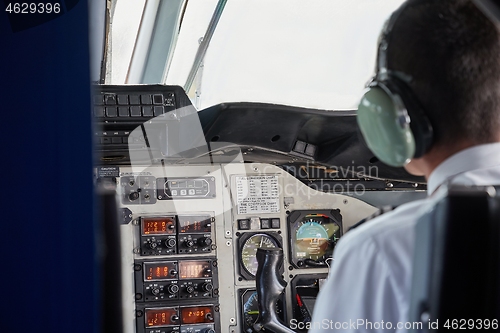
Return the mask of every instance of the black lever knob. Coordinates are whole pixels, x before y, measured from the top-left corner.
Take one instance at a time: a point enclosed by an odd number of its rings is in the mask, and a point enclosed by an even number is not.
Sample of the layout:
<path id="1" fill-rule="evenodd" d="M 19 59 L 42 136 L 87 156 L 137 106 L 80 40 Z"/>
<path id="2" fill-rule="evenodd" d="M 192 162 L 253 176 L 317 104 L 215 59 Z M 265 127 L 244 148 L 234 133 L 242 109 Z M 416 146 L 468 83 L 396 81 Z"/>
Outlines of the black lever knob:
<path id="1" fill-rule="evenodd" d="M 281 276 L 279 270 L 283 263 L 283 250 L 279 248 L 258 248 L 256 255 L 258 263 L 258 267 L 256 275 L 256 282 L 258 302 L 259 312 L 258 318 L 253 327 L 255 331 L 260 331 L 264 328 L 275 333 L 294 333 L 294 331 L 282 324 L 279 320 L 276 311 L 276 304 L 286 286 L 286 283 Z"/>

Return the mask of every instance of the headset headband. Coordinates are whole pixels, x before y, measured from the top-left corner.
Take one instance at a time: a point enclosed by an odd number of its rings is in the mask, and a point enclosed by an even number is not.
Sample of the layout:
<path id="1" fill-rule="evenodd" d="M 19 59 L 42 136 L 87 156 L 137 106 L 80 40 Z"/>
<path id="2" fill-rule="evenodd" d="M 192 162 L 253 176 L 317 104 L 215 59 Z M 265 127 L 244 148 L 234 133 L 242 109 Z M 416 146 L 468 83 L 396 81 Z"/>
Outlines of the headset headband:
<path id="1" fill-rule="evenodd" d="M 375 80 L 378 81 L 382 81 L 386 79 L 388 74 L 391 73 L 406 82 L 410 81 L 411 77 L 403 73 L 395 71 L 391 71 L 388 69 L 387 56 L 387 51 L 389 43 L 388 39 L 392 31 L 395 24 L 401 15 L 407 8 L 411 6 L 416 2 L 422 2 L 418 1 L 407 0 L 395 11 L 385 23 L 381 33 L 379 39 L 377 58 L 377 66 Z"/>

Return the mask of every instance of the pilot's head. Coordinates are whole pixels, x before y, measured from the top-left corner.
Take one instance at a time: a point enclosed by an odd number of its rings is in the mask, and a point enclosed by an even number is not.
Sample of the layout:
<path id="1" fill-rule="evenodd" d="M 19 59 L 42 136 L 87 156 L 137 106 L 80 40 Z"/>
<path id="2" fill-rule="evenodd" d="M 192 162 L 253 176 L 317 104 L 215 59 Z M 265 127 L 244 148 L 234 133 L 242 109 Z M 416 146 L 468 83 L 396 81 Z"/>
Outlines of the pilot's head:
<path id="1" fill-rule="evenodd" d="M 358 111 L 358 122 L 368 144 L 377 157 L 388 164 L 395 166 L 405 166 L 410 173 L 428 176 L 433 169 L 446 158 L 463 149 L 480 144 L 500 141 L 500 34 L 494 24 L 469 0 L 408 0 L 389 20 L 381 36 L 378 54 L 377 74 L 360 104 Z"/>

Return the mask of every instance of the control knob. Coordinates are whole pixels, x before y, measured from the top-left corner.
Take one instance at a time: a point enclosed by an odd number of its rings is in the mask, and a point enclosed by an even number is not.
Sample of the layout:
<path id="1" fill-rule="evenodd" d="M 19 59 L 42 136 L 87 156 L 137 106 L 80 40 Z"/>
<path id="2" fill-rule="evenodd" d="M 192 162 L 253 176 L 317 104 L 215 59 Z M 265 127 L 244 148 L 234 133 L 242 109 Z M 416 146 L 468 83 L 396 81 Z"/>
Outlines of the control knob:
<path id="1" fill-rule="evenodd" d="M 185 241 L 185 246 L 189 248 L 190 248 L 194 246 L 194 242 L 191 240 L 189 239 Z"/>
<path id="2" fill-rule="evenodd" d="M 167 248 L 171 248 L 175 247 L 176 243 L 176 240 L 172 238 L 171 238 L 164 240 L 164 243 Z"/>
<path id="3" fill-rule="evenodd" d="M 202 285 L 202 290 L 206 291 L 204 292 L 209 292 L 213 290 L 213 286 L 212 283 L 208 282 Z"/>
<path id="4" fill-rule="evenodd" d="M 179 320 L 179 316 L 175 314 L 171 316 L 171 321 L 173 322 L 177 322 Z"/>
<path id="5" fill-rule="evenodd" d="M 134 201 L 138 199 L 139 199 L 140 194 L 139 193 L 134 191 L 135 192 L 131 192 L 128 197 L 130 201 Z"/>
<path id="6" fill-rule="evenodd" d="M 179 288 L 177 284 L 170 284 L 167 288 L 167 292 L 170 294 L 176 294 L 179 290 Z"/>
<path id="7" fill-rule="evenodd" d="M 195 290 L 196 289 L 192 286 L 190 285 L 186 287 L 186 292 L 190 294 L 194 292 Z"/>
<path id="8" fill-rule="evenodd" d="M 198 238 L 198 243 L 202 246 L 204 247 L 209 246 L 212 244 L 212 239 L 209 237 L 203 237 L 199 239 Z"/>
<path id="9" fill-rule="evenodd" d="M 154 296 L 158 296 L 160 293 L 160 289 L 158 288 L 153 288 L 151 291 L 151 292 Z"/>
<path id="10" fill-rule="evenodd" d="M 148 246 L 152 249 L 153 249 L 153 250 L 157 248 L 158 244 L 156 242 L 152 241 L 150 241 Z"/>

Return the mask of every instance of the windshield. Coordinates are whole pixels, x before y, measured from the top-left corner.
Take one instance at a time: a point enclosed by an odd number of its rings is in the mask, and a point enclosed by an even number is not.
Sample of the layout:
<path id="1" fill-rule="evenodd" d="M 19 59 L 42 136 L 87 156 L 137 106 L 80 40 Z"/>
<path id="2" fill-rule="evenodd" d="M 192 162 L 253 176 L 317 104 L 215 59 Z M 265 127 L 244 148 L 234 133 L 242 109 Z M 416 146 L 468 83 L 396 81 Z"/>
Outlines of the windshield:
<path id="1" fill-rule="evenodd" d="M 111 53 L 114 67 L 110 67 L 110 72 L 126 69 L 127 75 L 108 75 L 105 83 L 114 84 L 160 83 L 185 87 L 194 64 L 197 52 L 217 9 L 223 4 L 219 19 L 199 67 L 195 67 L 196 74 L 188 94 L 196 108 L 200 110 L 224 102 L 261 102 L 330 110 L 355 110 L 364 87 L 374 73 L 378 36 L 385 20 L 401 4 L 403 0 L 319 0 L 313 1 L 287 0 L 219 1 L 215 0 L 163 1 L 154 8 L 147 2 L 135 3 L 133 15 L 125 9 L 129 0 L 117 0 L 113 17 L 113 48 Z M 125 48 L 125 43 L 130 50 L 129 58 L 121 53 L 122 60 L 118 60 L 117 51 Z M 123 20 L 128 21 L 127 31 L 121 32 L 118 28 Z M 151 32 L 144 43 L 147 26 Z M 137 61 L 142 53 L 143 62 Z"/>

